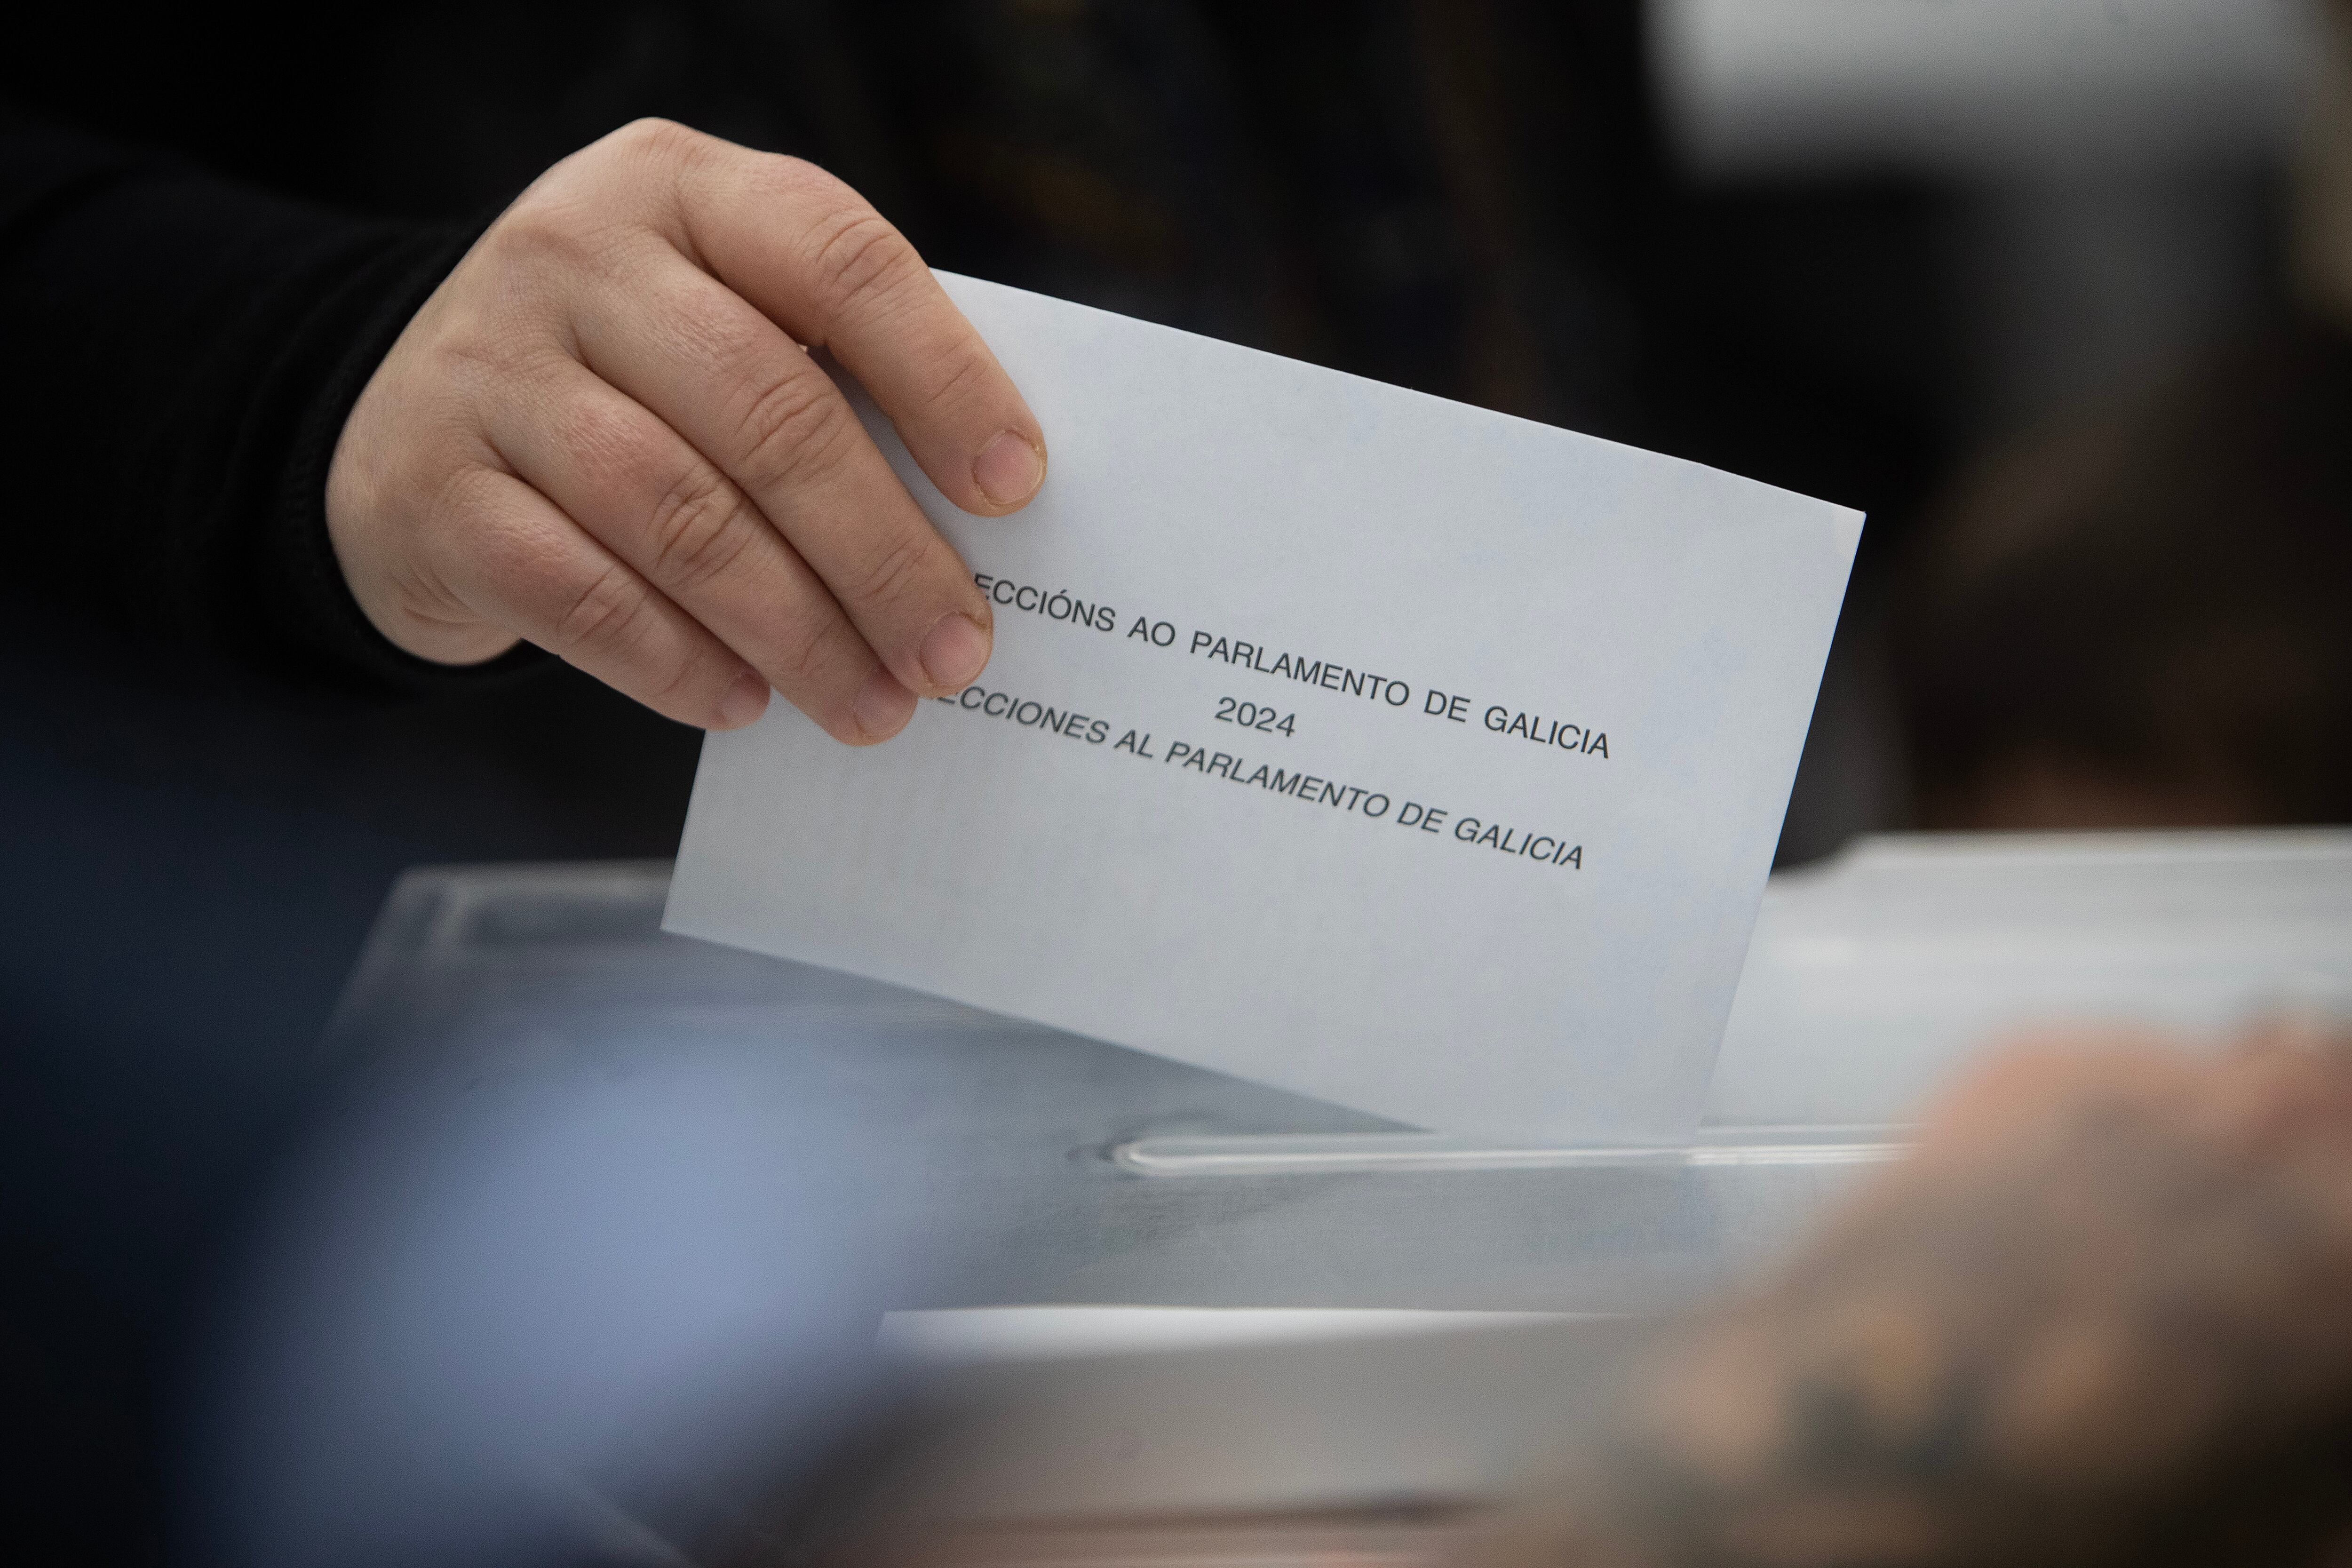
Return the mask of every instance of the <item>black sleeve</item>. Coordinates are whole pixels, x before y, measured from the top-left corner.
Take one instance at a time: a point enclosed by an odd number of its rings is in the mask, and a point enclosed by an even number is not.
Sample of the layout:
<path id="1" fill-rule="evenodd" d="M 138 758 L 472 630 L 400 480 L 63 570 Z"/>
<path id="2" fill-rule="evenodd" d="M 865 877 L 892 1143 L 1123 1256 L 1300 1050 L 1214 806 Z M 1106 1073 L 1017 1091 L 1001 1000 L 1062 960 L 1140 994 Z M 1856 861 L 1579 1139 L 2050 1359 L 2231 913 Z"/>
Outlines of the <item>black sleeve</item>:
<path id="1" fill-rule="evenodd" d="M 223 653 L 288 675 L 385 692 L 423 692 L 480 680 L 538 657 L 526 647 L 490 664 L 457 668 L 420 660 L 395 648 L 368 625 L 341 578 L 326 534 L 322 496 L 328 462 L 352 404 L 405 323 L 463 254 L 478 228 L 373 221 L 287 201 L 168 160 L 84 139 L 0 110 L 0 528 L 17 589 L 101 616 L 126 637 L 163 651 Z"/>

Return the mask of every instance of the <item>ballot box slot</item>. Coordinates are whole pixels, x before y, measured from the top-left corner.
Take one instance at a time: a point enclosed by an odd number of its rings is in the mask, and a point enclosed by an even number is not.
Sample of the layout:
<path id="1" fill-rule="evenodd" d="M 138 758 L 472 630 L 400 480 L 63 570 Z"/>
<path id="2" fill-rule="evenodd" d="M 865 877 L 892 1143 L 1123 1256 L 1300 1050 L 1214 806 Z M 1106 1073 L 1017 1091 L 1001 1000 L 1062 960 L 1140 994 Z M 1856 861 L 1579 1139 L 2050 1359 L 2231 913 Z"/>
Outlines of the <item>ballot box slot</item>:
<path id="1" fill-rule="evenodd" d="M 1508 1170 L 1677 1170 L 1780 1166 L 1827 1168 L 1874 1164 L 1896 1159 L 1907 1147 L 1904 1127 L 1814 1129 L 1811 1137 L 1772 1136 L 1768 1130 L 1722 1129 L 1693 1142 L 1666 1146 L 1560 1146 L 1486 1142 L 1427 1132 L 1151 1136 L 1134 1139 L 1112 1147 L 1111 1162 L 1127 1173 L 1155 1178 L 1390 1172 L 1490 1172 Z"/>

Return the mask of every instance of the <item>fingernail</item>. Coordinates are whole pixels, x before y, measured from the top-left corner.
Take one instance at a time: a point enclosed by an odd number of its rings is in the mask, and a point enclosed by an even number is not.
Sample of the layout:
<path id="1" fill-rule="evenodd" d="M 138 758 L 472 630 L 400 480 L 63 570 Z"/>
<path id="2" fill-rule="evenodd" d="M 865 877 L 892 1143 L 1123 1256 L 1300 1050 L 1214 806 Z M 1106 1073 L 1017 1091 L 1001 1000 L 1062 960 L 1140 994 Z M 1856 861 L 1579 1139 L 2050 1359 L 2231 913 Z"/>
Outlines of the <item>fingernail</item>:
<path id="1" fill-rule="evenodd" d="M 751 724 L 761 717 L 769 700 L 770 689 L 764 679 L 747 669 L 731 683 L 719 701 L 719 713 L 727 729 L 740 728 Z"/>
<path id="2" fill-rule="evenodd" d="M 929 632 L 919 653 L 919 661 L 931 682 L 944 690 L 954 691 L 968 686 L 984 668 L 991 649 L 990 638 L 972 619 L 958 612 L 942 616 Z"/>
<path id="3" fill-rule="evenodd" d="M 853 715 L 865 740 L 884 740 L 900 731 L 911 717 L 918 699 L 885 668 L 877 666 L 868 678 L 853 705 Z"/>
<path id="4" fill-rule="evenodd" d="M 1035 493 L 1043 480 L 1045 467 L 1043 453 L 1024 437 L 1009 429 L 995 436 L 972 462 L 973 479 L 989 500 L 999 507 L 1011 508 L 1026 501 Z"/>

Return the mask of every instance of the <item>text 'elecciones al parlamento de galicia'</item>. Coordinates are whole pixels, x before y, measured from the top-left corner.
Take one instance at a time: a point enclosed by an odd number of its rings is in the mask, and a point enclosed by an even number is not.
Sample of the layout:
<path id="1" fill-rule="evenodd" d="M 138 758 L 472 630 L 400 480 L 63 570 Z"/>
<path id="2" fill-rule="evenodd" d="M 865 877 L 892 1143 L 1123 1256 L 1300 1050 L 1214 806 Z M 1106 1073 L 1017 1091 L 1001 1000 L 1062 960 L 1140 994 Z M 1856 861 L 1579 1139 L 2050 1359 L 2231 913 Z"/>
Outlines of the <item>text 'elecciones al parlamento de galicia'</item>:
<path id="1" fill-rule="evenodd" d="M 975 685 L 936 702 L 1043 734 L 1051 734 L 1133 758 L 1373 820 L 1392 820 L 1396 826 L 1451 837 L 1457 841 L 1538 863 L 1583 869 L 1584 847 L 1571 840 L 1408 800 L 1400 803 L 1387 792 L 1267 763 L 1251 764 L 1244 757 L 1183 742 L 1166 742 L 1163 751 L 1154 751 L 1154 734 L 1129 727 L 1111 742 L 1112 721 L 1043 701 Z"/>

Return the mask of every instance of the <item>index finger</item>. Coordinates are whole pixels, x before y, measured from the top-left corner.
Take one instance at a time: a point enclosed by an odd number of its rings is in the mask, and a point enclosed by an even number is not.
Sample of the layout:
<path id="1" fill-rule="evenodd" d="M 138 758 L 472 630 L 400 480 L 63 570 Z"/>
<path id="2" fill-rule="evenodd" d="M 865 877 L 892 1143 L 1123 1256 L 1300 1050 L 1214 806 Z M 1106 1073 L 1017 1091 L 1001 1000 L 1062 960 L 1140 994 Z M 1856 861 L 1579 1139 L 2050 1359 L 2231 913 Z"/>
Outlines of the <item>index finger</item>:
<path id="1" fill-rule="evenodd" d="M 918 464 L 947 498 L 967 511 L 995 516 L 1025 505 L 1044 480 L 1046 458 L 1043 430 L 994 355 L 902 235 L 843 182 L 799 160 L 729 149 L 737 155 L 704 160 L 685 176 L 681 206 L 685 246 L 709 271 L 804 345 L 829 350 L 892 421 Z"/>

